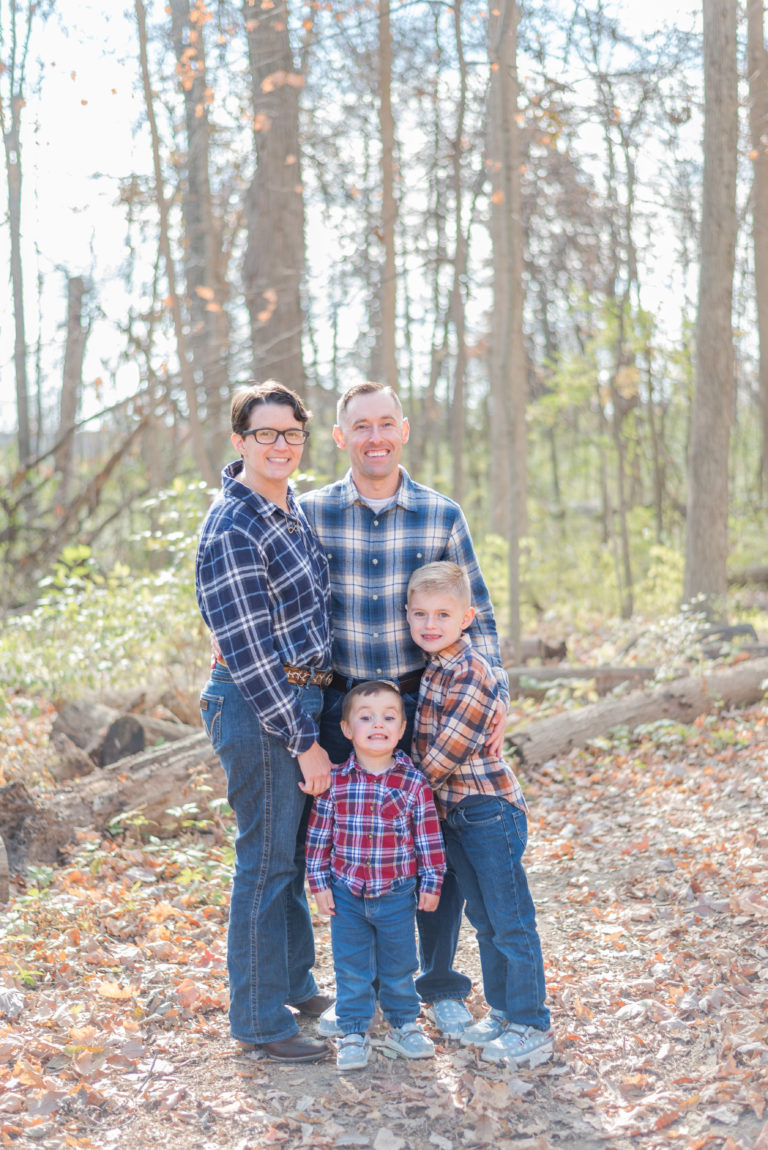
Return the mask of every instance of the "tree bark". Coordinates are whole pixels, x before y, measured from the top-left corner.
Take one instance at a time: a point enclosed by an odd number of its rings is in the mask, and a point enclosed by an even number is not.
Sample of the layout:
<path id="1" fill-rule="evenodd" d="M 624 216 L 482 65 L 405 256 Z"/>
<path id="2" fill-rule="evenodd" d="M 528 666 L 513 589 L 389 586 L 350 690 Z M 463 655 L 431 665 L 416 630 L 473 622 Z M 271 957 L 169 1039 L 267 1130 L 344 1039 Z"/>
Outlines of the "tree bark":
<path id="1" fill-rule="evenodd" d="M 490 367 L 491 379 L 491 457 L 494 488 L 491 527 L 508 540 L 508 634 L 516 646 L 520 640 L 520 602 L 519 541 L 525 530 L 526 446 L 525 417 L 526 388 L 523 331 L 523 247 L 520 136 L 518 123 L 517 28 L 519 17 L 518 0 L 503 0 L 500 9 L 493 9 L 489 22 L 489 56 L 491 67 L 488 162 L 492 181 L 492 231 L 494 296 Z"/>
<path id="2" fill-rule="evenodd" d="M 749 110 L 751 157 L 753 166 L 752 205 L 753 242 L 755 266 L 755 283 L 759 344 L 759 366 L 758 370 L 762 435 L 762 467 L 763 493 L 768 487 L 768 54 L 765 49 L 763 0 L 749 0 L 747 8 L 747 53 L 750 103 Z"/>
<path id="3" fill-rule="evenodd" d="M 247 246 L 243 271 L 245 296 L 250 318 L 254 371 L 257 379 L 275 378 L 300 392 L 304 387 L 302 344 L 303 320 L 300 295 L 304 264 L 304 217 L 298 125 L 298 95 L 305 79 L 296 68 L 289 40 L 287 4 L 282 0 L 260 5 L 254 0 L 245 0 L 243 10 L 250 62 L 254 137 L 257 165 L 247 198 Z"/>
<path id="4" fill-rule="evenodd" d="M 63 504 L 67 502 L 71 486 L 74 457 L 75 427 L 79 410 L 82 387 L 82 371 L 84 354 L 89 325 L 83 325 L 82 312 L 83 298 L 86 292 L 85 280 L 80 276 L 69 277 L 68 286 L 67 331 L 63 372 L 58 435 L 60 446 L 55 457 L 55 465 L 60 476 L 60 483 L 56 499 Z"/>
<path id="5" fill-rule="evenodd" d="M 390 19 L 390 0 L 379 0 L 379 124 L 381 139 L 381 156 L 382 202 L 381 235 L 384 252 L 380 293 L 381 297 L 381 355 L 383 382 L 396 389 L 398 381 L 396 343 L 396 267 L 395 236 L 397 217 L 397 203 L 395 193 L 395 134 L 391 98 L 392 57 L 393 52 Z"/>
<path id="6" fill-rule="evenodd" d="M 705 111 L 703 192 L 698 316 L 696 328 L 695 383 L 688 467 L 688 497 L 684 593 L 686 602 L 701 594 L 714 614 L 719 613 L 727 589 L 728 519 L 728 462 L 734 386 L 734 355 L 732 329 L 732 304 L 736 233 L 736 183 L 738 135 L 737 0 L 703 0 Z"/>

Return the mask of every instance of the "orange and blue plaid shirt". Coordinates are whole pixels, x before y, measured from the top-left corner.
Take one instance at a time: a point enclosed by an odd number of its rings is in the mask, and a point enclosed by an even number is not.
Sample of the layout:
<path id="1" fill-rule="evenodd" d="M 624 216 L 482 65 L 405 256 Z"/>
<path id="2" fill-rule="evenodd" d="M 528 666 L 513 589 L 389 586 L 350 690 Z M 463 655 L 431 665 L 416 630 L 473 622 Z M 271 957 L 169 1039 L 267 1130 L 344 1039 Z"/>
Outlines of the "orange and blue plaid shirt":
<path id="1" fill-rule="evenodd" d="M 441 817 L 465 798 L 474 795 L 494 795 L 528 811 L 520 784 L 511 768 L 503 759 L 490 756 L 486 748 L 499 694 L 493 672 L 484 657 L 474 650 L 468 636 L 462 636 L 457 642 L 431 656 L 421 681 L 414 729 L 413 755 L 433 790 L 437 810 Z"/>
<path id="2" fill-rule="evenodd" d="M 392 767 L 381 774 L 371 774 L 359 765 L 353 752 L 345 764 L 333 767 L 330 789 L 315 798 L 306 837 L 306 870 L 310 889 L 315 893 L 330 886 L 331 876 L 343 882 L 355 895 L 374 897 L 384 894 L 418 875 L 420 891 L 439 894 L 446 866 L 442 835 L 430 789 L 423 776 L 404 752 L 396 750 Z"/>

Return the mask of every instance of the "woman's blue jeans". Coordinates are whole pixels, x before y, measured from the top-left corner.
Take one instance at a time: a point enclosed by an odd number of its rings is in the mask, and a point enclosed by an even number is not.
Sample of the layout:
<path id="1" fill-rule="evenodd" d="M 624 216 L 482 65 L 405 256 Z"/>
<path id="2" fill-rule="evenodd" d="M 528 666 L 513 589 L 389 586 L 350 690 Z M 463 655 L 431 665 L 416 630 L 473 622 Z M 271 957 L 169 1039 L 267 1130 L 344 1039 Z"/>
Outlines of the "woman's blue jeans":
<path id="1" fill-rule="evenodd" d="M 453 964 L 459 939 L 464 901 L 449 861 L 449 868 L 445 874 L 438 909 L 434 912 L 417 911 L 420 973 L 416 980 L 416 989 L 422 1001 L 428 1003 L 447 998 L 465 999 L 473 987 L 469 977 L 454 969 Z M 318 740 L 334 764 L 345 762 L 353 748 L 343 735 L 340 727 L 342 704 L 345 693 L 332 688 L 326 688 Z M 403 694 L 407 726 L 398 746 L 410 756 L 414 721 L 418 697 L 417 693 Z"/>
<path id="2" fill-rule="evenodd" d="M 545 1004 L 546 991 L 542 952 L 535 920 L 535 911 L 521 859 L 527 843 L 527 821 L 525 812 L 506 801 L 492 796 L 473 796 L 448 812 L 444 830 L 447 858 L 457 875 L 459 886 L 466 900 L 466 912 L 477 933 L 485 996 L 489 1006 L 513 1022 L 546 1030 L 550 1024 L 550 1014 Z"/>
<path id="3" fill-rule="evenodd" d="M 399 1028 L 419 1017 L 420 1002 L 414 986 L 414 975 L 417 968 L 415 936 L 416 880 L 409 880 L 401 887 L 376 897 L 356 896 L 342 881 L 331 879 L 336 913 L 331 918 L 331 933 L 336 981 L 336 1017 L 341 1033 L 365 1033 L 373 1019 L 376 1007 L 374 980 L 378 981 L 378 994 L 382 1012 L 392 1027 Z"/>
<path id="4" fill-rule="evenodd" d="M 296 759 L 262 727 L 252 706 L 245 700 L 226 668 L 216 665 L 201 695 L 201 714 L 214 750 L 218 755 L 227 778 L 227 797 L 237 819 L 236 856 L 230 908 L 227 951 L 230 995 L 229 1019 L 232 1037 L 244 1042 L 257 1044 L 285 1039 L 298 1032 L 296 1019 L 285 1003 L 300 1004 L 318 992 L 312 969 L 315 957 L 312 925 L 304 888 L 304 842 L 311 801 L 297 786 L 302 776 Z M 317 719 L 322 705 L 322 689 L 294 687 L 300 707 Z"/>

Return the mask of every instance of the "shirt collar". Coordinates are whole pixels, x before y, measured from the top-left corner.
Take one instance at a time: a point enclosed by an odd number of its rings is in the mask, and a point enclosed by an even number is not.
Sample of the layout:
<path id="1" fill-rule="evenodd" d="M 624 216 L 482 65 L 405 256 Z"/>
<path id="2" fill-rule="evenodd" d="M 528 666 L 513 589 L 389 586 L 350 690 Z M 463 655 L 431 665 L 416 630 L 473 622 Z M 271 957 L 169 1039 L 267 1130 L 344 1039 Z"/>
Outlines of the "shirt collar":
<path id="1" fill-rule="evenodd" d="M 471 641 L 469 637 L 462 634 L 457 641 L 445 648 L 439 652 L 432 653 L 429 657 L 429 663 L 437 664 L 444 668 L 447 668 L 464 657 L 466 650 L 471 647 Z"/>
<path id="2" fill-rule="evenodd" d="M 414 484 L 406 470 L 400 465 L 400 483 L 393 497 L 393 502 L 407 510 L 415 510 L 416 504 Z M 349 506 L 358 501 L 365 503 L 365 497 L 361 495 L 352 478 L 351 468 L 340 482 L 341 488 L 341 498 L 343 506 Z"/>
<path id="3" fill-rule="evenodd" d="M 383 777 L 390 773 L 393 769 L 401 769 L 408 766 L 408 756 L 401 750 L 396 750 L 394 754 L 392 767 L 381 776 L 377 777 Z M 348 776 L 355 770 L 365 771 L 358 763 L 353 749 L 348 759 L 341 767 L 341 774 Z"/>

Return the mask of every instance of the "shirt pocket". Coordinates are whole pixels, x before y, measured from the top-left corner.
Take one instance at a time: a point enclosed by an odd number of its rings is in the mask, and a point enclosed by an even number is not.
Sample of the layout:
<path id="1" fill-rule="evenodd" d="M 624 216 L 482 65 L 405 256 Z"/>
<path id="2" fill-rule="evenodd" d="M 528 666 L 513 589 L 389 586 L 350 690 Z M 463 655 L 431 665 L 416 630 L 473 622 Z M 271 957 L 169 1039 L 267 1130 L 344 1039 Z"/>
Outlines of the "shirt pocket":
<path id="1" fill-rule="evenodd" d="M 408 812 L 409 805 L 408 798 L 405 794 L 399 793 L 392 793 L 385 799 L 380 808 L 380 815 L 383 821 L 390 823 L 397 823 L 405 820 Z"/>

